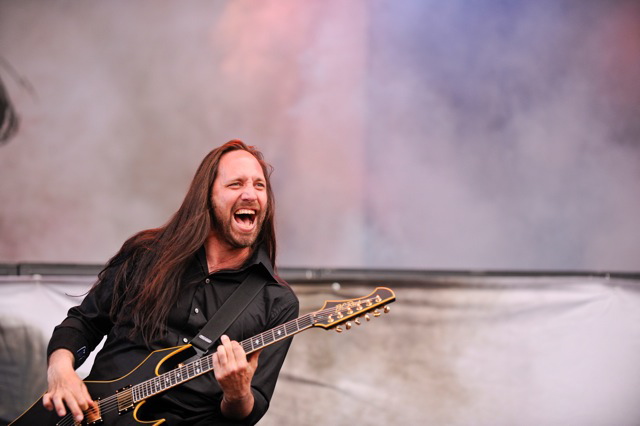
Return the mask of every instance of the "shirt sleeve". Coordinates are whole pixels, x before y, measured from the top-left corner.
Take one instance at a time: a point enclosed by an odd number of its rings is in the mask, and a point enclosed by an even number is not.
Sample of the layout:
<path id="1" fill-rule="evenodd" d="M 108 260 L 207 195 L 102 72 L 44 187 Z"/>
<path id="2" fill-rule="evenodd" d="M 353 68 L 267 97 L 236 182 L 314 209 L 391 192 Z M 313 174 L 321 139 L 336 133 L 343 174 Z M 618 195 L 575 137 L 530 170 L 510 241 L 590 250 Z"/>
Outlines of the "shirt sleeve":
<path id="1" fill-rule="evenodd" d="M 53 351 L 63 348 L 72 352 L 75 357 L 74 369 L 80 367 L 89 355 L 101 341 L 105 335 L 109 333 L 113 325 L 109 314 L 112 300 L 113 282 L 113 273 L 106 271 L 103 278 L 89 292 L 80 305 L 69 309 L 67 316 L 54 330 L 47 349 L 47 360 Z"/>
<path id="2" fill-rule="evenodd" d="M 292 342 L 292 338 L 288 338 L 267 347 L 261 353 L 259 359 L 258 368 L 254 376 L 252 383 L 252 389 L 254 397 L 254 407 L 249 416 L 242 421 L 242 424 L 252 425 L 258 422 L 264 415 L 269 407 L 270 401 L 274 391 L 278 376 Z M 278 304 L 279 310 L 273 313 L 270 327 L 272 328 L 297 318 L 299 314 L 299 303 L 297 298 L 287 285 L 283 284 L 287 289 L 286 297 Z"/>

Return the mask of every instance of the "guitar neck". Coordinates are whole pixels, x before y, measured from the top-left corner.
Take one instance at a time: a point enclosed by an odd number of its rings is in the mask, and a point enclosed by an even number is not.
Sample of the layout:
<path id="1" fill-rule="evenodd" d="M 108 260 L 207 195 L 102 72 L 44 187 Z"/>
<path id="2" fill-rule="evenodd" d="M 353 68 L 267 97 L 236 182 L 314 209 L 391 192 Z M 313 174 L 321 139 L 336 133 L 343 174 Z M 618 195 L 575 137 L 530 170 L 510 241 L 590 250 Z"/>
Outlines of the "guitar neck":
<path id="1" fill-rule="evenodd" d="M 286 338 L 294 335 L 309 328 L 313 325 L 313 315 L 316 313 L 310 313 L 297 318 L 253 337 L 240 342 L 246 354 L 249 354 Z"/>
<path id="2" fill-rule="evenodd" d="M 213 355 L 207 355 L 202 357 L 146 381 L 140 383 L 131 387 L 130 392 L 133 404 L 144 400 L 213 370 Z M 310 328 L 313 326 L 313 315 L 316 313 L 309 313 L 245 340 L 240 343 L 247 355 L 251 353 Z"/>

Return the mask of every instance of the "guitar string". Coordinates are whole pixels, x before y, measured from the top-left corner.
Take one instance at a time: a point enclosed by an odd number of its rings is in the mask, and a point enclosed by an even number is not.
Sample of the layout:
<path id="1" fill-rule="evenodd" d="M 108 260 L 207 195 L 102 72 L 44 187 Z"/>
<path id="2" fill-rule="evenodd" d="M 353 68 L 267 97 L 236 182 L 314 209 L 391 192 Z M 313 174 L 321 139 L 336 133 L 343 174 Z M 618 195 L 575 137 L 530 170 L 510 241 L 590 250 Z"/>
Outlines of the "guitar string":
<path id="1" fill-rule="evenodd" d="M 210 355 L 199 359 L 179 368 L 170 371 L 142 382 L 134 386 L 136 389 L 140 389 L 143 394 L 147 391 L 152 393 L 139 400 L 142 400 L 166 390 L 212 370 L 208 365 L 204 370 L 199 372 L 193 368 L 199 369 L 202 367 L 193 365 L 200 363 L 204 360 L 212 357 L 214 355 Z M 286 324 L 297 323 L 303 320 L 318 318 L 327 318 L 336 313 L 335 306 L 310 313 L 260 334 L 261 341 L 264 342 L 263 336 L 273 332 L 276 328 L 283 328 L 285 332 L 285 336 L 276 338 L 274 335 L 274 340 L 269 342 L 269 344 L 274 343 L 287 337 L 291 334 L 295 334 L 313 325 L 313 323 L 301 329 L 298 323 L 297 326 L 297 330 L 292 333 L 287 332 Z M 85 415 L 97 414 L 100 416 L 100 412 L 107 412 L 118 407 L 118 395 L 111 395 L 103 400 L 97 401 L 99 408 L 94 408 L 84 411 Z M 363 310 L 362 308 L 348 315 L 360 315 L 372 310 L 384 302 L 381 299 L 377 304 L 368 306 Z M 176 370 L 188 369 L 190 366 L 194 372 L 186 379 L 182 379 L 180 374 L 176 379 L 175 374 Z M 58 424 L 62 426 L 71 425 L 75 424 L 72 416 L 69 412 Z M 136 402 L 133 387 L 125 392 L 126 401 L 130 400 L 132 406 Z M 365 298 L 356 302 L 350 301 L 355 305 L 371 302 L 376 300 L 376 298 Z M 255 336 L 240 343 L 249 343 L 253 346 L 252 340 L 257 336 Z M 336 312 L 346 311 L 354 305 L 347 307 L 339 310 Z M 171 383 L 172 375 L 175 383 Z M 167 383 L 169 385 L 163 388 Z M 159 391 L 156 387 L 160 387 Z"/>

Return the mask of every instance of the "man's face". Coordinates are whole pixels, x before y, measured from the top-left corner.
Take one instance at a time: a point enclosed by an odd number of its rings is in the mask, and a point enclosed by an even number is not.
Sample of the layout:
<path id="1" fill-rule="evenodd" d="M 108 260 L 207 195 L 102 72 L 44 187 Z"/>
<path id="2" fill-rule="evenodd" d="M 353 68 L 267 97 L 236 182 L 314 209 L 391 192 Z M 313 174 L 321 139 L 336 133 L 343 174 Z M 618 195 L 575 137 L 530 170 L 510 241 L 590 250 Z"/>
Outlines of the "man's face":
<path id="1" fill-rule="evenodd" d="M 225 243 L 232 248 L 244 248 L 252 246 L 260 233 L 266 213 L 268 197 L 266 180 L 262 168 L 254 156 L 242 149 L 225 153 L 221 158 L 218 169 L 218 173 L 213 185 L 212 200 L 216 222 L 215 226 L 220 242 Z"/>

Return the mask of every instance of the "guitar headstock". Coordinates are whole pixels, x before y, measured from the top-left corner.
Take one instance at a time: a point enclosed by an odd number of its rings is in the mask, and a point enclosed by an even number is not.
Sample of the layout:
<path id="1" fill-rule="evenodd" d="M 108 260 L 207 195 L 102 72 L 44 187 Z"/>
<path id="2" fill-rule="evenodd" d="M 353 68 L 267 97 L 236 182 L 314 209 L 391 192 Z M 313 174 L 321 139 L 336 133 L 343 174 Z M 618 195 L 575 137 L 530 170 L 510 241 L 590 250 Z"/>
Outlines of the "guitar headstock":
<path id="1" fill-rule="evenodd" d="M 390 309 L 387 305 L 395 300 L 395 294 L 391 289 L 384 287 L 377 287 L 371 294 L 357 299 L 335 300 L 326 300 L 322 309 L 313 313 L 313 326 L 320 327 L 327 329 L 335 328 L 337 332 L 342 332 L 341 324 L 345 324 L 347 330 L 352 327 L 352 321 L 359 326 L 361 323 L 360 318 L 364 318 L 368 322 L 370 319 L 369 312 L 375 317 L 381 316 L 381 312 L 387 313 Z"/>

